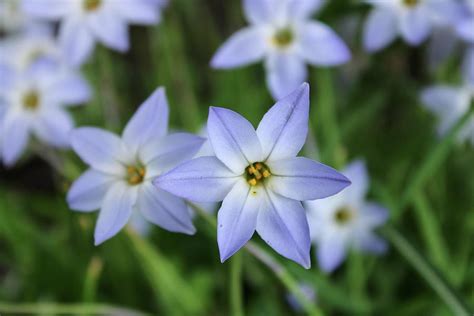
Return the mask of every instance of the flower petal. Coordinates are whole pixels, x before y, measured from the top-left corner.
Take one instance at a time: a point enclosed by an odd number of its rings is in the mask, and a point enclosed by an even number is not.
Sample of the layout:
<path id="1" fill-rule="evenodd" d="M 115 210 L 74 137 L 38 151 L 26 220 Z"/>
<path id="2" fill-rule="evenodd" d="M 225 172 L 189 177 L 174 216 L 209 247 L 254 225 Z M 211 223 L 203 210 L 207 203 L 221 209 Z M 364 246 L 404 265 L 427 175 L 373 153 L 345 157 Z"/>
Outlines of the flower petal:
<path id="1" fill-rule="evenodd" d="M 333 66 L 343 64 L 350 60 L 351 54 L 347 46 L 339 36 L 328 26 L 322 23 L 313 21 L 305 23 L 301 30 L 300 39 L 301 51 L 303 58 L 313 65 Z"/>
<path id="2" fill-rule="evenodd" d="M 348 165 L 346 167 L 343 171 L 344 176 L 348 178 L 351 183 L 350 187 L 347 188 L 345 192 L 350 204 L 357 204 L 362 201 L 363 201 L 366 195 L 369 188 L 369 178 L 366 166 L 364 161 L 360 160 L 356 160 Z"/>
<path id="3" fill-rule="evenodd" d="M 27 14 L 33 17 L 49 19 L 58 19 L 64 16 L 71 8 L 71 2 L 62 0 L 44 0 L 40 1 L 36 0 L 23 0 L 17 4 L 21 4 L 21 10 Z"/>
<path id="4" fill-rule="evenodd" d="M 141 105 L 125 127 L 123 134 L 123 139 L 126 144 L 135 151 L 142 145 L 149 141 L 152 137 L 156 139 L 165 135 L 168 129 L 169 108 L 164 88 L 160 87 Z"/>
<path id="5" fill-rule="evenodd" d="M 93 51 L 95 45 L 95 41 L 93 36 L 80 20 L 76 18 L 67 18 L 62 23 L 60 27 L 59 38 L 59 43 L 65 60 L 72 66 L 78 66 L 84 63 L 89 58 Z"/>
<path id="6" fill-rule="evenodd" d="M 141 186 L 138 197 L 137 206 L 137 210 L 149 221 L 171 232 L 178 232 L 193 235 L 196 230 L 192 222 L 188 207 L 184 200 L 163 190 L 154 187 L 152 183 L 148 182 Z"/>
<path id="7" fill-rule="evenodd" d="M 386 252 L 388 247 L 387 242 L 378 236 L 371 232 L 365 232 L 360 234 L 355 242 L 354 247 L 357 249 L 368 252 L 378 254 L 382 254 Z"/>
<path id="8" fill-rule="evenodd" d="M 158 187 L 178 196 L 194 201 L 201 202 L 213 202 L 222 201 L 232 188 L 240 176 L 236 175 L 223 164 L 220 160 L 215 157 L 201 157 L 189 161 L 182 164 L 167 173 L 162 175 L 155 180 L 154 184 Z"/>
<path id="9" fill-rule="evenodd" d="M 459 23 L 456 26 L 456 31 L 459 37 L 468 42 L 474 43 L 474 14 L 473 12 L 473 16 L 469 18 L 464 19 Z"/>
<path id="10" fill-rule="evenodd" d="M 377 227 L 383 225 L 387 221 L 389 217 L 389 213 L 387 209 L 379 204 L 373 203 L 365 203 L 362 207 L 359 215 L 365 227 L 371 227 L 369 228 Z"/>
<path id="11" fill-rule="evenodd" d="M 33 123 L 33 129 L 39 139 L 40 139 L 46 143 L 58 147 L 69 147 L 69 135 L 74 125 L 72 119 L 68 113 L 61 109 L 51 109 L 39 115 Z"/>
<path id="12" fill-rule="evenodd" d="M 123 172 L 124 168 L 123 164 L 126 154 L 121 139 L 115 135 L 107 131 L 96 128 L 86 127 L 76 129 L 71 132 L 71 144 L 74 150 L 81 158 L 85 162 L 94 168 L 105 173 L 120 174 Z"/>
<path id="13" fill-rule="evenodd" d="M 363 40 L 365 49 L 369 52 L 373 52 L 381 50 L 391 43 L 396 37 L 398 32 L 397 17 L 393 9 L 385 7 L 380 7 L 371 11 L 364 25 Z"/>
<path id="14" fill-rule="evenodd" d="M 227 109 L 215 107 L 210 107 L 207 128 L 210 141 L 217 157 L 230 169 L 237 174 L 242 174 L 247 166 L 251 163 L 255 162 L 262 161 L 262 151 L 258 137 L 251 123 L 239 114 L 233 111 Z"/>
<path id="15" fill-rule="evenodd" d="M 349 185 L 350 181 L 340 173 L 333 169 L 327 166 L 307 158 L 301 157 L 296 157 L 289 159 L 274 161 L 268 165 L 272 174 L 269 181 L 269 187 L 277 193 L 291 199 L 300 200 L 311 200 L 324 198 L 336 194 Z"/>
<path id="16" fill-rule="evenodd" d="M 105 195 L 96 226 L 94 237 L 96 246 L 117 234 L 127 223 L 131 215 L 137 199 L 137 188 L 128 186 L 125 182 L 121 181 L 111 186 Z"/>
<path id="17" fill-rule="evenodd" d="M 310 240 L 309 229 L 304 210 L 300 202 L 277 195 L 268 190 L 266 192 L 266 200 L 263 204 L 258 216 L 256 230 L 263 240 L 276 251 L 283 256 L 292 260 L 300 264 L 307 269 L 310 267 Z"/>
<path id="18" fill-rule="evenodd" d="M 403 37 L 409 44 L 414 45 L 418 45 L 425 40 L 428 36 L 431 30 L 431 23 L 429 19 L 429 12 L 425 11 L 428 10 L 420 6 L 419 6 L 407 11 L 401 16 L 400 25 L 400 30 Z"/>
<path id="19" fill-rule="evenodd" d="M 19 158 L 22 153 L 25 149 L 27 145 L 29 138 L 30 123 L 28 119 L 22 116 L 9 113 L 7 113 L 3 119 L 2 124 L 3 128 L 1 132 L 3 141 L 2 142 L 2 155 L 3 163 L 7 166 L 12 166 Z"/>
<path id="20" fill-rule="evenodd" d="M 234 186 L 224 200 L 221 207 L 218 212 L 218 228 L 217 235 L 221 262 L 224 262 L 248 242 L 251 238 L 255 230 L 257 221 L 257 217 L 261 204 L 264 200 L 264 191 L 260 189 L 251 188 L 242 177 Z"/>
<path id="21" fill-rule="evenodd" d="M 323 239 L 319 242 L 317 252 L 317 256 L 320 268 L 325 272 L 329 273 L 333 271 L 341 265 L 346 256 L 346 248 L 345 243 L 343 238 L 336 233 L 325 235 Z"/>
<path id="22" fill-rule="evenodd" d="M 76 73 L 70 72 L 65 73 L 48 88 L 48 93 L 51 93 L 51 97 L 62 105 L 73 105 L 82 104 L 88 101 L 91 97 L 92 92 L 90 87 L 86 80 L 80 75 Z"/>
<path id="23" fill-rule="evenodd" d="M 145 1 L 127 0 L 123 0 L 114 2 L 115 8 L 121 17 L 127 20 L 127 22 L 132 24 L 149 25 L 156 24 L 159 20 L 159 13 L 156 8 L 156 4 L 149 3 Z"/>
<path id="24" fill-rule="evenodd" d="M 280 99 L 286 96 L 301 85 L 307 79 L 307 68 L 303 61 L 300 57 L 293 54 L 283 53 L 276 53 L 269 56 L 265 63 L 267 72 L 267 84 L 274 99 Z"/>
<path id="25" fill-rule="evenodd" d="M 256 132 L 263 149 L 264 160 L 278 160 L 296 156 L 303 146 L 306 140 L 308 127 L 309 105 L 309 85 L 306 82 L 292 93 L 278 102 L 265 114 L 258 127 Z"/>
<path id="26" fill-rule="evenodd" d="M 463 65 L 462 63 L 464 81 L 466 82 L 473 87 L 474 87 L 474 45 L 472 45 L 466 49 L 465 55 L 463 61 Z"/>
<path id="27" fill-rule="evenodd" d="M 233 68 L 253 63 L 263 58 L 266 50 L 266 45 L 264 37 L 261 30 L 255 27 L 248 27 L 238 31 L 229 38 L 216 52 L 211 61 L 211 67 L 219 69 L 226 69 Z"/>
<path id="28" fill-rule="evenodd" d="M 113 49 L 122 52 L 126 52 L 129 48 L 129 44 L 128 27 L 127 23 L 118 16 L 110 12 L 104 11 L 94 14 L 90 14 L 88 18 L 88 24 L 94 35 L 106 46 Z"/>
<path id="29" fill-rule="evenodd" d="M 326 1 L 324 0 L 294 0 L 289 2 L 289 8 L 290 14 L 293 18 L 300 19 L 305 19 L 309 18 L 321 8 Z"/>
<path id="30" fill-rule="evenodd" d="M 104 198 L 108 190 L 117 179 L 111 176 L 95 170 L 89 169 L 78 178 L 72 185 L 67 195 L 67 201 L 70 208 L 76 211 L 87 212 L 97 210 L 101 207 Z"/>
<path id="31" fill-rule="evenodd" d="M 243 0 L 243 6 L 245 15 L 249 23 L 254 24 L 261 24 L 268 23 L 273 17 L 275 1 L 273 0 Z"/>

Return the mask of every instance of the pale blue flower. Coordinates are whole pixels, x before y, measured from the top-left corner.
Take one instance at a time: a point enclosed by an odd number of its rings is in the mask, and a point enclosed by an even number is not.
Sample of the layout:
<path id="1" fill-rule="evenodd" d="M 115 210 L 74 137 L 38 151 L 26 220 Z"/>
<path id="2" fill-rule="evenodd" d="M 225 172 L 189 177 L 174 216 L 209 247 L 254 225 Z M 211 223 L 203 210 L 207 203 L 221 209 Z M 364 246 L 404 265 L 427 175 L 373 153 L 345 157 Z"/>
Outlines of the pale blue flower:
<path id="1" fill-rule="evenodd" d="M 71 65 L 79 65 L 86 61 L 93 51 L 96 41 L 112 49 L 122 52 L 129 50 L 128 24 L 138 24 L 149 25 L 158 23 L 160 17 L 157 5 L 145 0 L 60 0 L 22 0 L 23 9 L 29 16 L 55 21 L 60 19 L 59 41 L 65 57 Z"/>
<path id="2" fill-rule="evenodd" d="M 3 136 L 3 144 L 1 157 L 5 165 L 10 166 L 14 164 L 26 147 L 32 134 L 41 141 L 47 144 L 58 147 L 68 147 L 69 143 L 68 135 L 73 126 L 73 120 L 65 109 L 70 106 L 81 104 L 89 100 L 90 96 L 90 89 L 86 81 L 77 73 L 69 70 L 58 68 L 53 71 L 50 67 L 36 67 L 20 73 L 8 65 L 0 64 L 0 102 L 3 103 L 4 111 L 3 119 L 0 123 L 0 132 Z"/>
<path id="3" fill-rule="evenodd" d="M 320 7 L 323 1 L 319 0 L 243 0 L 243 7 L 246 18 L 250 25 L 233 34 L 218 50 L 212 59 L 211 64 L 213 68 L 227 69 L 241 66 L 264 60 L 265 64 L 267 84 L 274 98 L 279 99 L 291 92 L 304 82 L 307 77 L 307 70 L 306 63 L 317 66 L 332 66 L 346 63 L 350 58 L 350 52 L 346 45 L 332 29 L 323 23 L 309 19 Z"/>
<path id="4" fill-rule="evenodd" d="M 365 0 L 375 7 L 370 13 L 365 23 L 363 36 L 364 46 L 367 51 L 372 52 L 378 51 L 384 48 L 394 41 L 399 34 L 408 44 L 416 46 L 420 44 L 428 38 L 434 26 L 441 24 L 447 24 L 459 17 L 459 7 L 456 1 L 450 0 Z"/>
<path id="5" fill-rule="evenodd" d="M 462 116 L 469 111 L 470 106 L 474 99 L 474 84 L 467 83 L 461 86 L 436 85 L 424 89 L 421 94 L 421 99 L 426 108 L 434 113 L 437 117 L 439 122 L 437 130 L 440 136 L 445 135 Z M 464 128 L 460 132 L 458 136 L 458 142 L 469 141 L 474 145 L 474 117 L 471 117 Z"/>
<path id="6" fill-rule="evenodd" d="M 344 260 L 349 249 L 378 253 L 384 252 L 387 246 L 384 240 L 380 239 L 372 230 L 385 223 L 388 217 L 388 213 L 386 209 L 379 205 L 365 200 L 369 185 L 369 179 L 365 165 L 362 161 L 355 161 L 346 167 L 343 173 L 352 183 L 350 187 L 342 192 L 325 200 L 305 202 L 311 234 L 311 238 L 317 247 L 317 259 L 322 270 L 330 272 L 337 268 Z"/>
<path id="7" fill-rule="evenodd" d="M 95 244 L 97 245 L 114 236 L 128 223 L 133 212 L 139 212 L 150 222 L 170 231 L 191 234 L 195 232 L 187 206 L 184 200 L 152 185 L 152 179 L 182 162 L 193 157 L 205 139 L 186 133 L 167 134 L 169 110 L 164 89 L 159 88 L 142 104 L 125 128 L 121 138 L 105 130 L 90 127 L 78 128 L 71 133 L 71 141 L 73 149 L 90 167 L 72 186 L 67 197 L 70 208 L 77 211 L 88 212 L 101 209 L 95 229 Z"/>
<path id="8" fill-rule="evenodd" d="M 305 142 L 308 130 L 309 100 L 309 84 L 304 84 L 295 91 L 279 101 L 265 114 L 256 131 L 250 122 L 235 112 L 224 108 L 211 107 L 207 124 L 209 138 L 216 156 L 200 157 L 185 163 L 162 175 L 154 182 L 158 187 L 190 200 L 201 202 L 209 202 L 224 201 L 218 213 L 218 243 L 222 263 L 244 246 L 256 230 L 263 240 L 280 254 L 299 263 L 307 269 L 310 265 L 309 251 L 310 247 L 309 230 L 304 210 L 300 201 L 327 197 L 340 191 L 351 183 L 345 177 L 333 169 L 310 159 L 296 156 Z"/>

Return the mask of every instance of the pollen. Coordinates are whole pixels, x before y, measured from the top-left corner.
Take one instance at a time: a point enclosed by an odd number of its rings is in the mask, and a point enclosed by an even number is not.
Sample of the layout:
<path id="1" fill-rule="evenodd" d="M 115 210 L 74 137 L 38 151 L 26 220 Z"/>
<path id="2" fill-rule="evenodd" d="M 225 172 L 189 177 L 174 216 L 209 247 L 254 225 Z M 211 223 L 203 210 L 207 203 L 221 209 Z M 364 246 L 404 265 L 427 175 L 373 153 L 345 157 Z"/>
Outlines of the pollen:
<path id="1" fill-rule="evenodd" d="M 342 207 L 335 212 L 334 217 L 335 220 L 338 224 L 343 225 L 348 223 L 353 218 L 354 212 L 351 208 L 347 207 Z"/>
<path id="2" fill-rule="evenodd" d="M 246 169 L 246 177 L 247 181 L 251 186 L 255 186 L 271 176 L 271 173 L 267 165 L 261 162 L 255 162 L 257 163 L 250 164 Z"/>
<path id="3" fill-rule="evenodd" d="M 408 7 L 412 7 L 416 6 L 419 2 L 421 0 L 402 0 L 403 4 Z"/>
<path id="4" fill-rule="evenodd" d="M 146 169 L 143 165 L 139 164 L 138 165 L 132 166 L 128 166 L 127 169 L 127 174 L 126 178 L 127 182 L 131 185 L 137 185 L 143 182 L 145 178 L 146 173 Z"/>
<path id="5" fill-rule="evenodd" d="M 89 12 L 97 10 L 100 7 L 102 0 L 83 0 L 83 6 L 84 10 Z"/>
<path id="6" fill-rule="evenodd" d="M 282 48 L 289 46 L 293 41 L 294 39 L 294 35 L 293 31 L 289 28 L 283 28 L 281 29 L 276 31 L 274 35 L 272 40 L 275 45 Z"/>
<path id="7" fill-rule="evenodd" d="M 38 92 L 34 90 L 29 91 L 23 95 L 22 99 L 22 103 L 23 107 L 27 110 L 33 111 L 37 109 L 39 107 L 40 101 L 40 97 Z"/>

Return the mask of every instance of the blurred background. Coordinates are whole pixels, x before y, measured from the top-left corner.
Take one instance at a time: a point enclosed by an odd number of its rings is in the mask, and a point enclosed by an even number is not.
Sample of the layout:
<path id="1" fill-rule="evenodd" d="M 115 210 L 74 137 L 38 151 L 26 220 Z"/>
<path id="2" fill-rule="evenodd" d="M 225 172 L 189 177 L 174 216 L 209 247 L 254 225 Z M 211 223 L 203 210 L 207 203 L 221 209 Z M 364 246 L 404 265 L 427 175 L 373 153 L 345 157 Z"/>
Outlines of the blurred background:
<path id="1" fill-rule="evenodd" d="M 335 68 L 309 68 L 309 81 L 311 89 L 311 133 L 303 154 L 339 169 L 355 158 L 365 159 L 371 178 L 370 198 L 387 207 L 392 215 L 382 235 L 390 241 L 389 251 L 382 256 L 352 253 L 341 267 L 330 275 L 323 273 L 312 255 L 312 269 L 306 270 L 282 257 L 275 257 L 297 283 L 309 284 L 316 292 L 315 304 L 326 315 L 454 315 L 445 299 L 451 295 L 465 305 L 474 306 L 474 152 L 472 144 L 437 137 L 436 118 L 419 103 L 420 89 L 438 82 L 459 83 L 461 52 L 456 50 L 436 68 L 431 65 L 427 44 L 415 48 L 398 41 L 380 53 L 369 55 L 361 48 L 361 26 L 369 7 L 354 1 L 328 0 L 317 18 L 334 27 L 350 47 L 354 58 L 346 65 Z M 93 232 L 97 213 L 84 214 L 73 212 L 67 206 L 65 195 L 71 183 L 87 167 L 70 151 L 61 151 L 33 142 L 21 160 L 12 168 L 0 167 L 0 314 L 104 314 L 103 308 L 114 308 L 112 314 L 123 315 L 138 313 L 161 315 L 229 315 L 231 303 L 229 284 L 233 276 L 229 262 L 220 264 L 214 227 L 201 217 L 195 217 L 196 235 L 186 236 L 151 227 L 148 235 L 140 237 L 123 231 L 99 247 L 93 246 Z M 202 0 L 172 0 L 163 12 L 162 23 L 149 27 L 131 26 L 131 49 L 122 55 L 99 45 L 82 70 L 93 89 L 93 99 L 84 106 L 71 109 L 77 125 L 101 126 L 118 133 L 138 107 L 157 86 L 165 86 L 169 100 L 172 129 L 199 132 L 205 123 L 210 105 L 226 107 L 241 113 L 255 125 L 274 102 L 265 85 L 265 73 L 261 64 L 225 71 L 211 70 L 209 62 L 216 49 L 233 33 L 245 25 L 240 1 Z M 245 315 L 299 315 L 307 313 L 290 302 L 288 288 L 274 272 L 248 252 L 242 250 L 238 259 L 244 261 L 241 275 Z M 431 280 L 442 280 L 441 289 L 424 274 L 435 273 Z M 272 252 L 256 235 L 254 241 Z"/>

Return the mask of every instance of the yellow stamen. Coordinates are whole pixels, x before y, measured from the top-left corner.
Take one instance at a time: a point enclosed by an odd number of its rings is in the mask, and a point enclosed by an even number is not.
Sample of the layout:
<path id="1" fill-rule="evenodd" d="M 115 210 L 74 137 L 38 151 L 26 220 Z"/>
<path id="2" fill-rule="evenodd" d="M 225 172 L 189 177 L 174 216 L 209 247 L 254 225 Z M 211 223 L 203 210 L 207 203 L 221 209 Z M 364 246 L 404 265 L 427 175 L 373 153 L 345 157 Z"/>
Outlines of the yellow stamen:
<path id="1" fill-rule="evenodd" d="M 23 94 L 22 102 L 25 109 L 30 110 L 36 110 L 38 107 L 40 103 L 40 97 L 37 91 L 33 90 L 30 90 L 32 91 L 28 91 L 24 96 Z"/>
<path id="2" fill-rule="evenodd" d="M 255 186 L 261 182 L 263 180 L 271 176 L 271 173 L 269 169 L 265 164 L 261 162 L 257 162 L 248 166 L 245 170 L 246 170 L 246 177 L 247 181 L 251 186 Z"/>
<path id="3" fill-rule="evenodd" d="M 85 11 L 94 11 L 98 9 L 100 7 L 102 0 L 83 0 L 83 7 Z"/>
<path id="4" fill-rule="evenodd" d="M 146 174 L 146 168 L 140 164 L 136 165 L 138 166 L 127 166 L 127 175 L 126 179 L 129 184 L 131 185 L 135 185 L 139 184 L 143 182 Z"/>

